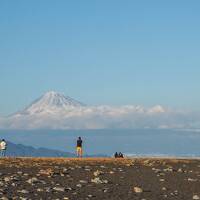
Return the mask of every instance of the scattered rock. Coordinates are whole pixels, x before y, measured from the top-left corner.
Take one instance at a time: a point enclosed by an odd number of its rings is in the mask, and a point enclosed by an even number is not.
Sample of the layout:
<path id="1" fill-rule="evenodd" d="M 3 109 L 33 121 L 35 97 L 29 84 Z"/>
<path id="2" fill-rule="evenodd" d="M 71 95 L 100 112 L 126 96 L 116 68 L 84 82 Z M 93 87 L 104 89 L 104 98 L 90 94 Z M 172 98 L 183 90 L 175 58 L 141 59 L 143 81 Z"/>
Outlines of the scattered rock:
<path id="1" fill-rule="evenodd" d="M 10 200 L 6 197 L 1 197 L 0 200 Z"/>
<path id="2" fill-rule="evenodd" d="M 83 186 L 80 184 L 75 185 L 80 188 Z"/>
<path id="3" fill-rule="evenodd" d="M 193 198 L 193 200 L 200 200 L 200 196 L 196 195 L 194 195 Z"/>
<path id="4" fill-rule="evenodd" d="M 181 168 L 179 168 L 178 171 L 179 173 L 183 173 L 183 169 Z"/>
<path id="5" fill-rule="evenodd" d="M 38 193 L 39 192 L 43 192 L 45 190 L 41 188 L 37 188 Z"/>
<path id="6" fill-rule="evenodd" d="M 6 182 L 10 182 L 11 180 L 11 178 L 9 177 L 5 177 L 4 180 Z"/>
<path id="7" fill-rule="evenodd" d="M 28 200 L 28 198 L 22 197 L 20 197 L 20 200 Z"/>
<path id="8" fill-rule="evenodd" d="M 32 184 L 38 183 L 40 181 L 35 177 L 31 178 L 27 181 L 27 183 Z"/>
<path id="9" fill-rule="evenodd" d="M 142 188 L 138 187 L 134 187 L 133 189 L 135 193 L 142 193 L 143 192 Z"/>
<path id="10" fill-rule="evenodd" d="M 67 186 L 66 190 L 70 191 L 74 190 L 72 188 L 68 187 Z"/>
<path id="11" fill-rule="evenodd" d="M 27 194 L 29 194 L 29 191 L 24 189 L 22 190 L 18 190 L 18 193 Z"/>
<path id="12" fill-rule="evenodd" d="M 162 171 L 166 172 L 173 172 L 173 169 L 171 168 L 167 168 Z"/>
<path id="13" fill-rule="evenodd" d="M 50 176 L 53 175 L 53 170 L 49 168 L 49 169 L 44 170 L 40 170 L 39 173 L 39 174 L 44 175 Z"/>
<path id="14" fill-rule="evenodd" d="M 18 185 L 14 183 L 10 184 L 14 187 L 16 187 Z"/>
<path id="15" fill-rule="evenodd" d="M 102 180 L 98 177 L 95 178 L 91 180 L 92 183 L 101 184 L 107 184 L 109 182 L 106 180 Z"/>
<path id="16" fill-rule="evenodd" d="M 196 179 L 188 178 L 189 183 L 190 182 L 195 182 L 199 180 Z"/>
<path id="17" fill-rule="evenodd" d="M 78 181 L 83 184 L 88 184 L 88 181 L 82 180 Z"/>
<path id="18" fill-rule="evenodd" d="M 103 172 L 98 170 L 93 173 L 95 177 L 96 175 L 96 177 L 103 174 Z"/>
<path id="19" fill-rule="evenodd" d="M 65 190 L 65 188 L 63 187 L 54 187 L 53 190 L 59 192 L 64 192 Z"/>

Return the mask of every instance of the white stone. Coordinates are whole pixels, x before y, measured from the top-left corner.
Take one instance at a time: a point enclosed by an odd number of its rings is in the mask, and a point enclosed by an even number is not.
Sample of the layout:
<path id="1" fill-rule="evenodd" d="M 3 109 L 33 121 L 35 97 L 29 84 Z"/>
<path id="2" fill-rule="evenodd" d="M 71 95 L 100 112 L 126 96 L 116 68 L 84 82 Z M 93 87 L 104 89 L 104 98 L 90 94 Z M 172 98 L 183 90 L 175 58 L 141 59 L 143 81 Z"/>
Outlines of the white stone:
<path id="1" fill-rule="evenodd" d="M 54 187 L 53 190 L 59 192 L 64 192 L 65 190 L 65 188 L 63 187 Z"/>
<path id="2" fill-rule="evenodd" d="M 137 193 L 142 193 L 143 192 L 142 188 L 138 187 L 134 187 L 134 192 Z"/>
<path id="3" fill-rule="evenodd" d="M 198 195 L 194 195 L 193 198 L 193 200 L 199 200 L 200 198 Z"/>

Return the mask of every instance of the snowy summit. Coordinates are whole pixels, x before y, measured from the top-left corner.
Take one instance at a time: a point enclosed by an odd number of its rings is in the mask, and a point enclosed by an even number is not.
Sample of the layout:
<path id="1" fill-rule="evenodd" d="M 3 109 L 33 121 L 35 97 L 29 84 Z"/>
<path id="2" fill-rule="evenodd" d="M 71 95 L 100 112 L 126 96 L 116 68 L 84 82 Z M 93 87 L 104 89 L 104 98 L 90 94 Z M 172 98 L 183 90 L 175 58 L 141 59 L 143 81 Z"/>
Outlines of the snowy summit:
<path id="1" fill-rule="evenodd" d="M 53 91 L 52 91 L 45 93 L 43 96 L 35 101 L 22 112 L 24 114 L 33 114 L 53 112 L 67 111 L 67 110 L 75 108 L 84 106 L 84 104 L 69 97 L 67 97 L 63 94 Z"/>

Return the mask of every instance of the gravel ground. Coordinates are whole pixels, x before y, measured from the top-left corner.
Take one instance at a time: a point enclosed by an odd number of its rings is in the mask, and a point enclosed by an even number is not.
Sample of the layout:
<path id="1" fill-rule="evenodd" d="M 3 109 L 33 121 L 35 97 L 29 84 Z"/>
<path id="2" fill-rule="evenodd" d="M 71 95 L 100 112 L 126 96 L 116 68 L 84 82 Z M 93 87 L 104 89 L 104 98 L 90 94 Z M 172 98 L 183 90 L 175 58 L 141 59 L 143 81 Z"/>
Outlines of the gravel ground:
<path id="1" fill-rule="evenodd" d="M 200 199 L 200 160 L 154 159 L 149 158 L 143 159 L 131 159 L 85 158 L 81 159 L 35 158 L 6 158 L 0 160 L 0 199 L 4 200 L 9 199 L 19 199 L 23 200 L 30 199 L 52 199 L 81 200 L 167 200 L 185 200 Z"/>

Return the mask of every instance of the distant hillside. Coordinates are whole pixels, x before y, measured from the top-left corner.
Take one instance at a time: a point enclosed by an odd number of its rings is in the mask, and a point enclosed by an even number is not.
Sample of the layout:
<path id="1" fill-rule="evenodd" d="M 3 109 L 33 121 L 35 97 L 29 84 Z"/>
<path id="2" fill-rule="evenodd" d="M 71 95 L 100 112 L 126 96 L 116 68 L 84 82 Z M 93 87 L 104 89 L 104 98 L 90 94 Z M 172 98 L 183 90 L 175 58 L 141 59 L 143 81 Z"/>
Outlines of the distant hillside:
<path id="1" fill-rule="evenodd" d="M 35 148 L 30 146 L 26 146 L 21 144 L 14 144 L 10 142 L 7 142 L 8 146 L 7 152 L 7 156 L 16 157 L 14 156 L 25 157 L 75 157 L 76 155 L 72 153 L 59 151 L 60 150 L 55 150 L 44 148 Z"/>
<path id="2" fill-rule="evenodd" d="M 57 150 L 55 150 L 44 148 L 35 148 L 31 146 L 28 146 L 20 144 L 15 144 L 11 142 L 7 141 L 8 146 L 7 150 L 6 155 L 10 157 L 76 157 L 76 154 L 71 153 L 69 152 L 65 152 Z M 99 154 L 97 155 L 84 155 L 84 157 L 108 157 L 107 155 Z"/>

